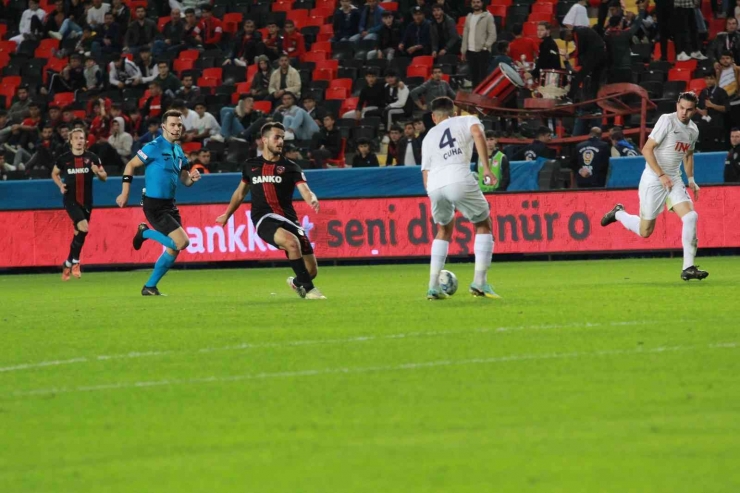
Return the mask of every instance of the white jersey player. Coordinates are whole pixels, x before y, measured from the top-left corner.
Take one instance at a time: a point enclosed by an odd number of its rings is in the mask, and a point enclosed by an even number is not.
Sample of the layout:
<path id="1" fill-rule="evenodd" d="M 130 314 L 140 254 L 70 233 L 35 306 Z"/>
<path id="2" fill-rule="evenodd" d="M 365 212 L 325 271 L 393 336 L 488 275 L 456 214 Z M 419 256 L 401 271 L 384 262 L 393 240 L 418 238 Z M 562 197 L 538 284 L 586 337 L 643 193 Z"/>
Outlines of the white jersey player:
<path id="1" fill-rule="evenodd" d="M 694 264 L 697 247 L 697 227 L 698 215 L 694 210 L 691 198 L 682 180 L 680 166 L 683 161 L 690 188 L 693 190 L 696 201 L 699 196 L 699 188 L 694 179 L 694 150 L 699 134 L 698 127 L 690 120 L 697 108 L 697 96 L 692 92 L 685 92 L 678 97 L 676 113 L 666 114 L 661 116 L 643 148 L 643 154 L 646 160 L 646 166 L 639 184 L 640 216 L 631 215 L 626 212 L 622 204 L 618 204 L 602 218 L 601 225 L 606 226 L 618 220 L 625 228 L 645 238 L 653 233 L 658 215 L 662 212 L 664 205 L 677 214 L 682 220 L 683 269 L 680 277 L 684 280 L 707 278 L 708 273 L 697 268 Z"/>
<path id="2" fill-rule="evenodd" d="M 483 124 L 475 116 L 454 117 L 454 103 L 450 98 L 440 97 L 431 102 L 432 118 L 436 126 L 429 130 L 422 143 L 422 173 L 425 187 L 431 202 L 432 214 L 435 223 L 440 226 L 432 245 L 429 288 L 427 299 L 443 299 L 447 297 L 439 286 L 439 275 L 444 266 L 454 228 L 454 217 L 456 209 L 475 225 L 476 233 L 474 246 L 475 258 L 475 272 L 474 281 L 470 286 L 470 293 L 475 296 L 499 298 L 487 280 L 487 272 L 490 265 L 494 246 L 491 225 L 489 204 L 484 197 L 475 178 L 469 169 L 474 144 L 479 154 L 479 162 L 484 164 L 483 173 L 488 182 L 492 182 L 493 177 L 489 164 Z"/>

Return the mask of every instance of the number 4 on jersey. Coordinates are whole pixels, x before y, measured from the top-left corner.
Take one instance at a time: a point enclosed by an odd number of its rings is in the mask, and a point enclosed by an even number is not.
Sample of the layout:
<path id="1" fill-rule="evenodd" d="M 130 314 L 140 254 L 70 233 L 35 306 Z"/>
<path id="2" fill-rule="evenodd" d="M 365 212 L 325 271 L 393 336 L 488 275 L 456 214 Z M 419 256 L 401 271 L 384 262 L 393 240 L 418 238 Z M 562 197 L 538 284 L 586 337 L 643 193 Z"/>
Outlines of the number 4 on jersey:
<path id="1" fill-rule="evenodd" d="M 445 147 L 454 147 L 455 143 L 457 139 L 453 138 L 451 132 L 450 128 L 446 129 L 440 141 L 439 146 L 441 150 Z"/>

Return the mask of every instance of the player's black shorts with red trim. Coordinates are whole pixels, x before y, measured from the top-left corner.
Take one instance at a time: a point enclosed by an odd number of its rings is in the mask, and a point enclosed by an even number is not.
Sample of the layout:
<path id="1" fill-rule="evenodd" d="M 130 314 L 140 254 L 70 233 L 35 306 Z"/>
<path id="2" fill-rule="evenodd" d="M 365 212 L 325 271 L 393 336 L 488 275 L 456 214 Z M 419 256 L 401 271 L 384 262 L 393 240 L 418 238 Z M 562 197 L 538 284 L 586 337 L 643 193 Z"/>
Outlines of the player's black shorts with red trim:
<path id="1" fill-rule="evenodd" d="M 66 211 L 73 223 L 75 230 L 77 230 L 77 226 L 79 222 L 85 220 L 89 222 L 91 217 L 92 208 L 87 208 L 81 205 L 75 201 L 69 200 L 65 200 L 63 204 Z"/>
<path id="2" fill-rule="evenodd" d="M 303 228 L 287 220 L 278 219 L 273 217 L 266 217 L 258 223 L 257 233 L 259 237 L 266 242 L 279 249 L 279 247 L 274 240 L 275 234 L 278 229 L 282 228 L 292 233 L 299 239 L 302 255 L 309 255 L 314 253 L 311 243 Z"/>
<path id="3" fill-rule="evenodd" d="M 174 199 L 162 199 L 152 198 L 143 196 L 143 209 L 147 220 L 155 230 L 163 234 L 168 235 L 182 226 L 182 222 L 179 211 L 175 203 Z"/>

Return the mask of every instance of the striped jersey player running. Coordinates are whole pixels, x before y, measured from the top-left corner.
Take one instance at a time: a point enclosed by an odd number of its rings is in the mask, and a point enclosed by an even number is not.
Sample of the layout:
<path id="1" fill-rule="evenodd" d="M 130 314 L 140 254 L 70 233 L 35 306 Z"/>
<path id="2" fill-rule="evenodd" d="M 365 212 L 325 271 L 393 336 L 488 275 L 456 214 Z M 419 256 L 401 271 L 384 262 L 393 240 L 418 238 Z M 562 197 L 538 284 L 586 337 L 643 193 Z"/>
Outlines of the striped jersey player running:
<path id="1" fill-rule="evenodd" d="M 697 248 L 697 228 L 698 214 L 694 210 L 692 200 L 682 180 L 680 166 L 683 161 L 688 179 L 688 183 L 697 201 L 699 196 L 699 188 L 694 179 L 694 150 L 699 134 L 698 128 L 691 120 L 697 108 L 697 96 L 692 92 L 685 92 L 679 95 L 676 112 L 662 115 L 658 121 L 643 149 L 643 154 L 646 160 L 646 166 L 639 184 L 640 216 L 628 214 L 622 204 L 618 204 L 602 218 L 601 225 L 606 226 L 618 220 L 627 229 L 647 239 L 653 233 L 658 215 L 662 212 L 664 204 L 682 219 L 683 268 L 681 278 L 686 281 L 693 279 L 701 280 L 709 276 L 708 272 L 700 270 L 694 265 Z"/>
<path id="2" fill-rule="evenodd" d="M 424 184 L 431 202 L 433 220 L 439 227 L 431 249 L 430 279 L 427 296 L 431 301 L 448 297 L 439 286 L 439 275 L 445 263 L 454 228 L 454 216 L 456 210 L 475 225 L 476 233 L 474 246 L 475 258 L 474 282 L 470 286 L 470 293 L 475 296 L 490 298 L 499 298 L 487 280 L 487 272 L 490 266 L 494 246 L 489 205 L 482 193 L 477 180 L 470 171 L 470 167 L 473 145 L 478 149 L 480 163 L 485 167 L 482 171 L 487 183 L 494 182 L 489 163 L 483 125 L 476 116 L 454 117 L 454 102 L 448 97 L 438 97 L 431 102 L 432 118 L 435 125 L 425 136 L 422 146 L 422 172 Z"/>

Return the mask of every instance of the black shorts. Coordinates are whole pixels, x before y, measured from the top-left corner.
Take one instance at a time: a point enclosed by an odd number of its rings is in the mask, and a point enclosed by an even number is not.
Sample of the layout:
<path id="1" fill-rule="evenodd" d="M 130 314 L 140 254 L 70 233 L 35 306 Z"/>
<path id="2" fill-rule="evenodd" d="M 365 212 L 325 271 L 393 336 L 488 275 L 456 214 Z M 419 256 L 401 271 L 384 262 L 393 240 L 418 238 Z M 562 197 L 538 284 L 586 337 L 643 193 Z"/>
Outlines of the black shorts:
<path id="1" fill-rule="evenodd" d="M 283 228 L 296 236 L 300 242 L 302 255 L 309 255 L 314 253 L 311 243 L 303 228 L 287 220 L 282 220 L 271 217 L 266 217 L 259 222 L 259 226 L 257 230 L 258 236 L 263 240 L 276 248 L 280 248 L 274 241 L 275 234 L 279 228 Z"/>
<path id="2" fill-rule="evenodd" d="M 182 226 L 182 222 L 178 208 L 176 207 L 174 199 L 157 199 L 144 196 L 143 199 L 143 209 L 147 220 L 153 229 L 163 234 L 168 235 Z"/>
<path id="3" fill-rule="evenodd" d="M 85 220 L 89 222 L 91 217 L 92 208 L 87 208 L 74 201 L 64 201 L 64 207 L 67 213 L 72 220 L 75 230 L 77 230 L 77 226 L 79 222 Z"/>

